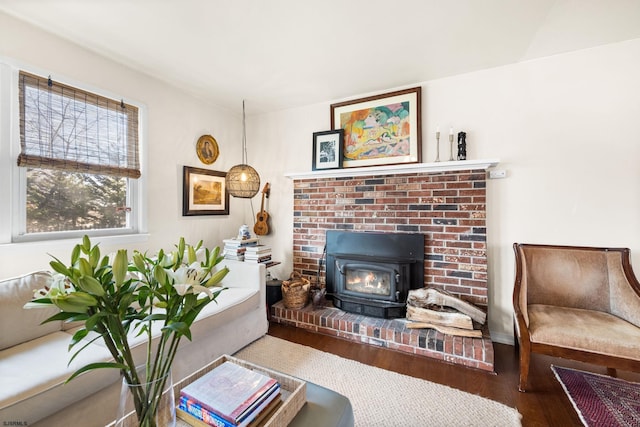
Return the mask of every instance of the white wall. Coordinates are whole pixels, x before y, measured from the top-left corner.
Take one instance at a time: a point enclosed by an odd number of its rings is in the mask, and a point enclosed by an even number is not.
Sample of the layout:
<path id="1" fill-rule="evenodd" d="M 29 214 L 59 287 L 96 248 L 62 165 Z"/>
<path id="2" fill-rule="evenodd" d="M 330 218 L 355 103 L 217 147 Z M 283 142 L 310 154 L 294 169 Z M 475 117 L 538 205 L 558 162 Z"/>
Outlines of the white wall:
<path id="1" fill-rule="evenodd" d="M 467 131 L 468 159 L 500 158 L 499 168 L 508 170 L 506 179 L 488 181 L 487 220 L 489 272 L 490 328 L 495 341 L 512 342 L 512 308 L 511 299 L 514 271 L 513 242 L 603 246 L 622 246 L 631 248 L 632 262 L 640 274 L 640 166 L 640 147 L 637 124 L 640 113 L 640 39 L 412 85 L 423 87 L 423 161 L 431 162 L 436 158 L 435 127 Z M 252 133 L 259 136 L 261 146 L 274 147 L 261 152 L 254 165 L 264 178 L 273 182 L 273 191 L 269 206 L 272 218 L 274 257 L 285 261 L 276 272 L 285 277 L 291 270 L 292 222 L 292 181 L 283 177 L 283 172 L 303 172 L 311 169 L 312 132 L 330 129 L 329 108 L 331 102 L 251 118 Z M 255 139 L 248 139 L 250 153 L 258 150 Z M 441 154 L 448 151 L 447 145 L 441 141 Z M 355 99 L 368 94 L 353 94 Z M 382 88 L 382 92 L 395 88 Z"/>
<path id="2" fill-rule="evenodd" d="M 120 247 L 154 251 L 160 248 L 171 249 L 182 235 L 193 244 L 202 238 L 207 246 L 220 245 L 222 239 L 236 235 L 239 224 L 254 221 L 245 201 L 231 198 L 230 216 L 208 216 L 182 217 L 182 167 L 186 165 L 224 171 L 241 161 L 241 117 L 186 95 L 180 90 L 151 77 L 118 64 L 0 13 L 0 57 L 45 71 L 54 77 L 59 76 L 116 94 L 126 100 L 133 99 L 145 105 L 149 122 L 143 131 L 146 135 L 146 168 L 143 172 L 148 190 L 148 239 L 132 239 L 126 244 L 109 245 L 112 239 L 105 239 L 101 247 L 104 254 Z M 48 269 L 49 253 L 67 260 L 72 247 L 77 240 L 65 242 L 0 245 L 0 279 L 39 269 Z M 195 142 L 202 134 L 211 134 L 218 140 L 220 157 L 214 164 L 207 166 L 200 163 L 195 152 Z M 6 191 L 10 183 L 2 181 L 0 191 Z"/>

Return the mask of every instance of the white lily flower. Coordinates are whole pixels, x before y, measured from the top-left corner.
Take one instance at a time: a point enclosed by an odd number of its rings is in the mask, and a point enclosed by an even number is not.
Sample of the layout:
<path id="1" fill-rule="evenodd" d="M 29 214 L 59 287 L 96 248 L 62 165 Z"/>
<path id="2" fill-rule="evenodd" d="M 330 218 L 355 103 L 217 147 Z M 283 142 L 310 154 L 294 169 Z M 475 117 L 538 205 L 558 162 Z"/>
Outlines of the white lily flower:
<path id="1" fill-rule="evenodd" d="M 188 293 L 198 294 L 202 292 L 206 293 L 209 298 L 212 299 L 213 295 L 210 289 L 204 286 L 200 285 L 195 285 L 187 284 L 181 283 L 183 284 L 175 284 L 173 285 L 179 295 L 183 296 Z"/>
<path id="2" fill-rule="evenodd" d="M 52 294 L 52 290 L 56 289 L 55 290 L 56 295 L 62 293 L 69 293 L 75 290 L 73 286 L 67 279 L 63 274 L 56 273 L 51 276 L 51 279 L 47 285 L 43 288 L 34 291 L 34 299 L 43 298 L 49 298 Z"/>
<path id="3" fill-rule="evenodd" d="M 207 287 L 201 285 L 207 274 L 197 261 L 187 266 L 182 266 L 174 271 L 170 269 L 166 273 L 173 279 L 175 288 L 179 295 L 183 296 L 188 293 L 192 293 L 197 294 L 203 292 L 207 294 L 210 299 L 214 297 L 212 293 Z"/>
<path id="4" fill-rule="evenodd" d="M 175 284 L 182 284 L 199 285 L 205 277 L 206 273 L 197 261 L 188 266 L 182 266 L 174 271 L 170 269 L 166 273 L 173 279 Z"/>

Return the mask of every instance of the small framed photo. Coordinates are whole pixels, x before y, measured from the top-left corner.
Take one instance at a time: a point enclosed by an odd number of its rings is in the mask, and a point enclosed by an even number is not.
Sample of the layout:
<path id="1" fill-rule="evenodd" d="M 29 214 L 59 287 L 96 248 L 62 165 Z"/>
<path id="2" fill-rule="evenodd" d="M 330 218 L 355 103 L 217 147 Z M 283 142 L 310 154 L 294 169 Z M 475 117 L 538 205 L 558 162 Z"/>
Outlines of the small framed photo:
<path id="1" fill-rule="evenodd" d="M 225 184 L 226 173 L 217 171 L 186 166 L 183 167 L 183 216 L 208 215 L 229 215 L 229 195 L 226 189 L 226 182 Z"/>
<path id="2" fill-rule="evenodd" d="M 313 133 L 313 153 L 312 170 L 337 169 L 342 167 L 343 157 L 343 149 L 344 141 L 343 139 L 344 131 L 341 129 Z"/>
<path id="3" fill-rule="evenodd" d="M 343 166 L 347 168 L 352 167 L 373 166 L 420 162 L 422 145 L 421 138 L 421 87 L 408 89 L 332 104 L 330 108 L 331 112 L 331 128 L 344 130 L 344 159 Z"/>

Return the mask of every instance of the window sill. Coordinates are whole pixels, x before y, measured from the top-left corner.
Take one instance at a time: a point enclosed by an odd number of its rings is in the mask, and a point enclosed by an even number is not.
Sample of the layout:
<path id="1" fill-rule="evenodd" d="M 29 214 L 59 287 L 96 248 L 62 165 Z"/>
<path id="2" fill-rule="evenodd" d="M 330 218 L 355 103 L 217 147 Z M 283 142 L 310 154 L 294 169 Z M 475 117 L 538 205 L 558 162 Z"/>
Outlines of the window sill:
<path id="1" fill-rule="evenodd" d="M 74 246 L 82 241 L 82 237 L 73 237 L 75 238 L 51 240 L 30 241 L 15 243 L 0 244 L 0 256 L 25 256 L 36 253 L 64 253 L 65 250 L 70 251 Z M 101 247 L 126 246 L 136 243 L 145 242 L 149 240 L 150 235 L 146 233 L 130 234 L 104 236 L 92 236 L 91 240 L 94 244 L 99 243 Z"/>

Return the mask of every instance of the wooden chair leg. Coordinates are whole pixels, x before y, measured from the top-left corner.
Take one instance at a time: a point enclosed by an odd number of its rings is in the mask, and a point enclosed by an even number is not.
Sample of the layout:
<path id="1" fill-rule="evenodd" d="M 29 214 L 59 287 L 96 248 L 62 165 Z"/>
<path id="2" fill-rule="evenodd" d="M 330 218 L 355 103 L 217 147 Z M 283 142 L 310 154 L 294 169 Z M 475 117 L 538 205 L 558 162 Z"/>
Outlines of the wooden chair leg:
<path id="1" fill-rule="evenodd" d="M 518 388 L 520 392 L 526 392 L 526 386 L 527 386 L 531 355 L 530 351 L 529 346 L 524 346 L 520 345 L 519 351 L 520 361 L 520 367 L 519 388 Z"/>

